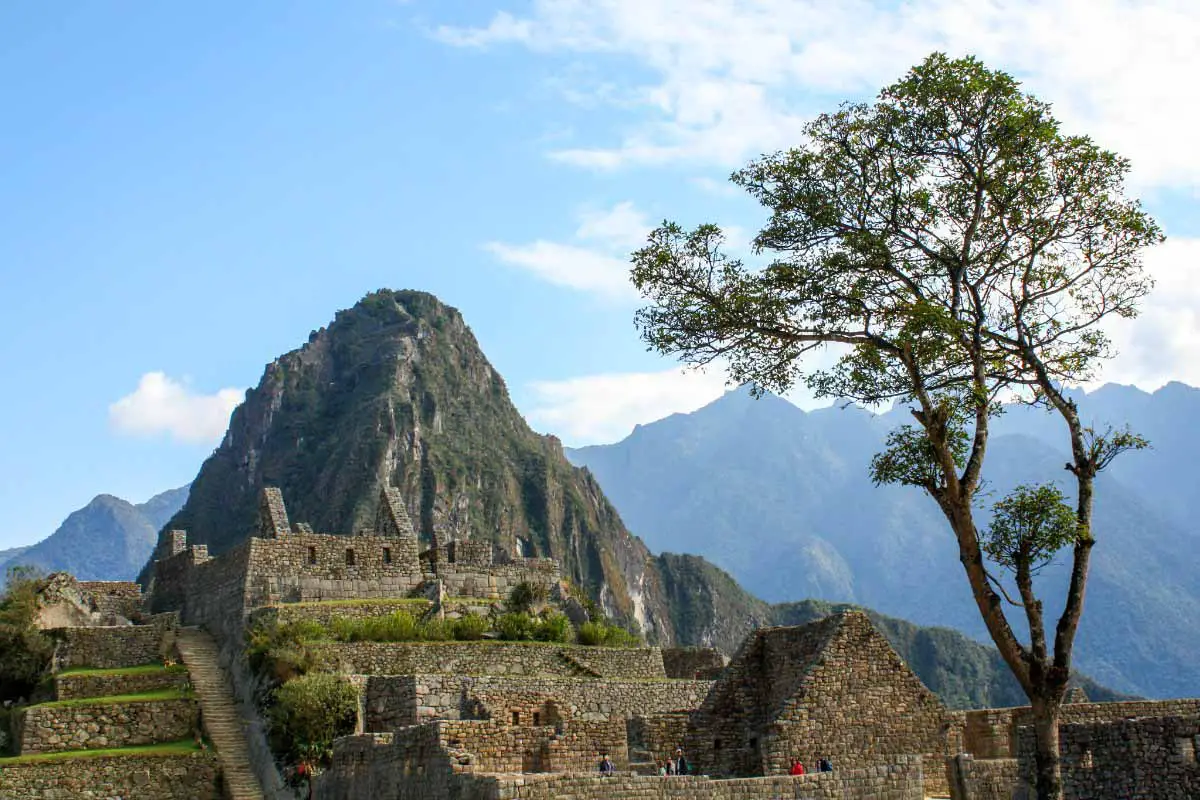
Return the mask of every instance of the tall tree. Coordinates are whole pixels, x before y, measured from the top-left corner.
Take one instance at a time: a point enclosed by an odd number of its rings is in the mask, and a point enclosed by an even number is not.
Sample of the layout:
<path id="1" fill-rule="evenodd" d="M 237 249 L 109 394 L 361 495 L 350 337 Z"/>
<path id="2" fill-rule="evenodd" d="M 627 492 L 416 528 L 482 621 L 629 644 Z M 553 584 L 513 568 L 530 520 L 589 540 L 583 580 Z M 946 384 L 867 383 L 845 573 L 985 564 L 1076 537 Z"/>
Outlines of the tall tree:
<path id="1" fill-rule="evenodd" d="M 1063 386 L 1085 381 L 1112 349 L 1099 323 L 1111 316 L 1132 317 L 1153 283 L 1142 271 L 1141 252 L 1163 238 L 1159 228 L 1123 190 L 1130 163 L 1081 136 L 1064 135 L 1047 104 L 1023 92 L 1015 79 L 970 57 L 954 60 L 936 52 L 868 104 L 847 104 L 808 123 L 802 146 L 754 161 L 731 177 L 771 212 L 753 244 L 774 259 L 763 268 L 749 268 L 722 253 L 723 233 L 713 224 L 687 230 L 666 221 L 632 257 L 632 280 L 647 302 L 635 321 L 650 347 L 694 365 L 726 361 L 730 380 L 782 393 L 802 381 L 820 396 L 851 398 L 871 405 L 894 399 L 910 404 L 916 424 L 899 428 L 870 466 L 875 482 L 920 486 L 935 500 L 949 523 L 975 600 L 992 639 L 1031 701 L 1036 721 L 1038 797 L 1061 797 L 1057 722 L 1070 674 L 1072 649 L 1083 605 L 1093 538 L 1092 515 L 1095 476 L 1120 452 L 1147 444 L 1129 431 L 1096 431 L 1086 427 Z M 1013 496 L 991 530 L 981 532 L 976 519 L 991 420 L 1012 400 L 1042 406 L 1059 415 L 1073 458 L 1066 466 L 1076 492 L 1067 536 L 1054 509 L 1026 520 L 1036 487 Z M 1051 642 L 1047 641 L 1041 601 L 1032 594 L 1032 576 L 1048 552 L 1066 547 L 1073 555 L 1068 593 Z M 995 565 L 1013 569 L 1030 634 L 1028 643 L 1017 636 L 1002 605 L 1009 594 L 984 555 L 989 542 Z M 831 346 L 839 357 L 832 368 L 812 367 L 805 356 Z"/>

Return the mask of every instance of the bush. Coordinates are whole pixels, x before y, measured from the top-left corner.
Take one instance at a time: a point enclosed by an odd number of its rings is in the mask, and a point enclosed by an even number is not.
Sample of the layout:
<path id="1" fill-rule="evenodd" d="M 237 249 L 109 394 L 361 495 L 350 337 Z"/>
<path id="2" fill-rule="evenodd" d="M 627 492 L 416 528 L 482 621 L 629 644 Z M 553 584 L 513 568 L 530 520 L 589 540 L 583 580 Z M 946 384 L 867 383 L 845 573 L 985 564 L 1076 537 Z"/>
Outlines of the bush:
<path id="1" fill-rule="evenodd" d="M 453 638 L 454 628 L 453 622 L 447 622 L 446 620 L 434 617 L 421 623 L 418 630 L 419 638 L 426 641 L 444 641 Z"/>
<path id="2" fill-rule="evenodd" d="M 257 622 L 247 633 L 247 655 L 249 663 L 254 671 L 280 683 L 320 668 L 324 665 L 309 645 L 313 642 L 325 639 L 328 635 L 324 627 L 312 621 L 300 620 L 282 624 L 274 619 Z"/>
<path id="3" fill-rule="evenodd" d="M 515 586 L 510 593 L 506 606 L 510 613 L 527 613 L 544 604 L 549 599 L 549 591 L 546 586 L 523 581 Z"/>
<path id="4" fill-rule="evenodd" d="M 473 641 L 482 639 L 489 626 L 488 620 L 483 616 L 473 613 L 468 613 L 453 622 L 453 638 L 462 641 Z"/>
<path id="5" fill-rule="evenodd" d="M 535 621 L 527 614 L 509 612 L 499 616 L 496 621 L 495 629 L 500 638 L 507 641 L 514 641 L 527 640 L 531 638 L 535 627 Z"/>
<path id="6" fill-rule="evenodd" d="M 415 641 L 422 638 L 421 626 L 414 615 L 404 610 L 399 610 L 385 616 L 357 619 L 338 618 L 334 620 L 331 629 L 333 636 L 340 641 L 355 642 L 361 641 L 382 642 L 396 642 Z"/>
<path id="7" fill-rule="evenodd" d="M 14 567 L 7 571 L 7 587 L 0 597 L 0 700 L 18 700 L 30 697 L 49 670 L 54 648 L 54 641 L 35 625 L 38 595 L 44 587 L 43 580 L 34 568 Z"/>
<path id="8" fill-rule="evenodd" d="M 570 641 L 572 637 L 572 626 L 566 615 L 558 612 L 553 612 L 538 620 L 533 631 L 533 638 L 539 641 L 565 643 Z"/>
<path id="9" fill-rule="evenodd" d="M 583 645 L 592 646 L 619 647 L 635 647 L 641 644 L 639 637 L 616 625 L 598 622 L 585 622 L 578 629 L 578 642 Z"/>
<path id="10" fill-rule="evenodd" d="M 358 708 L 358 690 L 342 677 L 328 673 L 314 672 L 288 681 L 275 691 L 273 704 L 270 710 L 271 732 L 278 751 L 286 755 L 293 762 L 317 763 L 329 757 L 333 740 L 354 732 Z"/>

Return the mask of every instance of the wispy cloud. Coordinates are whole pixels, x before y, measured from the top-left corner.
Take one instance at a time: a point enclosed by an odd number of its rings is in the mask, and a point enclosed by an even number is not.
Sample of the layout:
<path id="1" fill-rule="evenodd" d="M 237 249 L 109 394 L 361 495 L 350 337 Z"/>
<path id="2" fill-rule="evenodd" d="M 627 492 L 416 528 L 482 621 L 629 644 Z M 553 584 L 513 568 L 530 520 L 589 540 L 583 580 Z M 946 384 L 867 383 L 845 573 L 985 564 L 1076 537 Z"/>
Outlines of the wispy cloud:
<path id="1" fill-rule="evenodd" d="M 205 443 L 218 441 L 226 430 L 231 412 L 242 400 L 243 390 L 227 388 L 210 395 L 196 393 L 183 383 L 174 380 L 162 372 L 151 372 L 143 375 L 134 391 L 111 404 L 109 408 L 109 420 L 113 428 L 120 433 L 139 436 L 166 435 L 175 440 L 186 443 Z"/>
<path id="2" fill-rule="evenodd" d="M 579 216 L 579 224 L 574 234 L 575 243 L 562 243 L 540 240 L 524 244 L 488 242 L 483 247 L 504 263 L 524 270 L 549 283 L 588 293 L 616 302 L 634 302 L 639 298 L 629 279 L 629 252 L 644 243 L 652 226 L 641 212 L 627 201 L 604 210 L 583 211 Z"/>
<path id="3" fill-rule="evenodd" d="M 433 36 L 450 45 L 475 48 L 514 45 L 536 52 L 625 57 L 652 79 L 628 86 L 606 84 L 598 102 L 636 98 L 646 113 L 618 139 L 551 153 L 560 160 L 596 169 L 680 160 L 731 167 L 755 155 L 794 143 L 803 120 L 848 96 L 872 94 L 933 50 L 976 55 L 1021 77 L 1036 94 L 1056 104 L 1059 115 L 1073 128 L 1133 159 L 1136 179 L 1144 186 L 1200 187 L 1200 152 L 1192 143 L 1200 118 L 1194 83 L 1200 71 L 1200 4 L 1190 0 L 919 0 L 899 4 L 888 0 L 705 0 L 535 0 L 526 14 L 501 11 L 477 28 L 438 27 Z M 571 87 L 576 99 L 587 87 Z"/>

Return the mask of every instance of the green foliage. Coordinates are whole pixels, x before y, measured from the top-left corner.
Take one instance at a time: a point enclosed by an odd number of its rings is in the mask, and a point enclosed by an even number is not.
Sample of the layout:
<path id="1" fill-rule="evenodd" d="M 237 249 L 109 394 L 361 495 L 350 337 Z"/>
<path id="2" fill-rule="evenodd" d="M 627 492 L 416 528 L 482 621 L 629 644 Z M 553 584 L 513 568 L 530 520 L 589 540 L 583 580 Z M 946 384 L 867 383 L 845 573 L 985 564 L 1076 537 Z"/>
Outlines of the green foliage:
<path id="1" fill-rule="evenodd" d="M 453 621 L 453 638 L 460 641 L 474 641 L 482 639 L 489 628 L 488 619 L 476 613 L 467 613 Z"/>
<path id="2" fill-rule="evenodd" d="M 876 486 L 883 484 L 900 484 L 925 488 L 939 486 L 942 481 L 942 468 L 938 458 L 938 450 L 931 441 L 926 431 L 907 424 L 899 427 L 888 434 L 885 450 L 872 458 L 870 469 L 871 478 Z M 962 427 L 954 427 L 947 431 L 949 449 L 955 466 L 960 469 L 965 465 L 969 444 L 967 433 Z"/>
<path id="3" fill-rule="evenodd" d="M 270 619 L 259 621 L 248 630 L 246 651 L 249 664 L 254 671 L 279 683 L 325 666 L 321 658 L 309 644 L 328 638 L 328 634 L 322 626 L 309 620 L 298 620 L 282 624 Z"/>
<path id="4" fill-rule="evenodd" d="M 292 761 L 313 764 L 326 760 L 330 754 L 333 740 L 354 731 L 358 707 L 358 690 L 342 677 L 328 673 L 314 672 L 289 680 L 276 690 L 270 712 L 272 738 L 277 752 L 283 753 Z"/>
<path id="5" fill-rule="evenodd" d="M 578 643 L 587 646 L 622 647 L 638 647 L 642 641 L 635 635 L 621 627 L 610 623 L 589 621 L 581 625 L 577 632 Z"/>
<path id="6" fill-rule="evenodd" d="M 509 612 L 518 613 L 529 613 L 534 612 L 549 600 L 549 589 L 543 585 L 522 581 L 513 588 L 506 603 L 506 608 Z"/>
<path id="7" fill-rule="evenodd" d="M 534 619 L 528 614 L 509 612 L 496 617 L 494 628 L 500 639 L 507 641 L 515 641 L 528 640 L 532 638 L 536 624 Z"/>
<path id="8" fill-rule="evenodd" d="M 440 618 L 432 618 L 419 624 L 418 633 L 420 639 L 426 641 L 446 641 L 454 638 L 455 627 L 452 621 L 447 621 Z"/>
<path id="9" fill-rule="evenodd" d="M 993 505 L 993 515 L 990 525 L 982 539 L 983 549 L 994 562 L 1014 572 L 1025 569 L 1034 574 L 1048 563 L 1057 552 L 1078 540 L 1079 529 L 1075 512 L 1064 500 L 1062 492 L 1054 485 L 1022 486 Z"/>
<path id="10" fill-rule="evenodd" d="M 13 567 L 8 570 L 6 588 L 0 596 L 0 701 L 14 701 L 29 697 L 48 673 L 54 647 L 53 640 L 36 627 L 37 599 L 44 582 L 36 569 L 25 567 Z"/>
<path id="11" fill-rule="evenodd" d="M 331 633 L 335 639 L 348 642 L 366 641 L 381 642 L 395 642 L 416 641 L 424 638 L 422 627 L 415 616 L 406 610 L 399 610 L 383 616 L 363 618 L 335 618 L 331 624 Z"/>
<path id="12" fill-rule="evenodd" d="M 558 612 L 551 612 L 538 619 L 533 627 L 532 636 L 534 640 L 546 642 L 566 643 L 571 641 L 573 632 L 571 623 L 565 614 Z"/>

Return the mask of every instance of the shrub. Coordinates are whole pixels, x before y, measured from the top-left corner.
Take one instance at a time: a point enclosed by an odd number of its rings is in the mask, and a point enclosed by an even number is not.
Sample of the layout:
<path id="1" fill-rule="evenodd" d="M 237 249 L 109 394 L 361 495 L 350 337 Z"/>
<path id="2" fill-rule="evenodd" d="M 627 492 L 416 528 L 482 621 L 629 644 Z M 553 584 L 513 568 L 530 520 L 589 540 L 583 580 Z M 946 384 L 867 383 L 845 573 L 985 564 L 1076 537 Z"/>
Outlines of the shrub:
<path id="1" fill-rule="evenodd" d="M 404 610 L 399 610 L 387 615 L 361 619 L 338 618 L 334 620 L 331 629 L 333 636 L 341 641 L 354 642 L 362 641 L 383 642 L 396 642 L 415 641 L 422 638 L 421 626 L 414 615 Z"/>
<path id="2" fill-rule="evenodd" d="M 619 647 L 635 647 L 641 644 L 640 638 L 617 625 L 598 622 L 585 622 L 578 628 L 578 642 L 583 645 L 592 646 Z"/>
<path id="3" fill-rule="evenodd" d="M 509 612 L 499 616 L 496 621 L 495 629 L 500 638 L 507 641 L 515 641 L 531 639 L 534 628 L 534 620 L 527 614 Z"/>
<path id="4" fill-rule="evenodd" d="M 453 638 L 454 628 L 453 623 L 440 618 L 433 617 L 423 622 L 419 626 L 418 633 L 420 639 L 428 641 L 444 641 Z"/>
<path id="5" fill-rule="evenodd" d="M 469 641 L 480 640 L 489 627 L 489 621 L 484 617 L 474 613 L 468 613 L 453 622 L 453 638 L 462 641 Z"/>
<path id="6" fill-rule="evenodd" d="M 278 751 L 283 753 L 294 762 L 316 763 L 329 757 L 333 740 L 354 732 L 358 707 L 358 690 L 342 677 L 328 673 L 314 672 L 288 681 L 275 691 L 273 704 L 270 710 L 271 732 Z"/>
<path id="7" fill-rule="evenodd" d="M 571 641 L 572 627 L 570 621 L 565 614 L 553 612 L 538 620 L 533 631 L 533 638 L 539 641 L 565 643 Z"/>
<path id="8" fill-rule="evenodd" d="M 321 660 L 309 645 L 313 642 L 328 638 L 324 627 L 310 620 L 298 620 L 282 624 L 275 620 L 262 620 L 247 631 L 247 658 L 253 670 L 279 683 L 323 667 Z"/>
<path id="9" fill-rule="evenodd" d="M 549 599 L 549 590 L 544 585 L 531 583 L 527 581 L 522 581 L 515 586 L 510 593 L 506 606 L 509 612 L 516 613 L 527 613 L 544 604 Z"/>
<path id="10" fill-rule="evenodd" d="M 49 669 L 54 647 L 54 641 L 35 625 L 38 595 L 44 587 L 44 582 L 35 568 L 13 567 L 7 571 L 7 587 L 0 596 L 0 700 L 17 700 L 30 697 Z"/>

